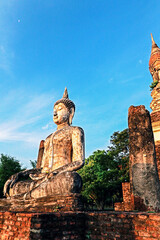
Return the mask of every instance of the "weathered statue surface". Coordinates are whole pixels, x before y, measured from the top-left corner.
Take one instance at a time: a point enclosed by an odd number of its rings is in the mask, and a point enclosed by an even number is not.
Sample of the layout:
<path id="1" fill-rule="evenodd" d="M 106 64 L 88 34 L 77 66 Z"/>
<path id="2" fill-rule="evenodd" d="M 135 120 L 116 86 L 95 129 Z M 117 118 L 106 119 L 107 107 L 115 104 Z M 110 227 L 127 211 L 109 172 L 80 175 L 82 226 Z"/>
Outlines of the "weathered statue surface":
<path id="1" fill-rule="evenodd" d="M 75 105 L 68 97 L 67 89 L 66 88 L 62 99 L 58 100 L 54 105 L 54 114 L 53 119 L 57 126 L 57 130 L 53 133 L 47 137 L 45 141 L 41 141 L 37 163 L 37 167 L 35 169 L 27 170 L 21 172 L 10 177 L 5 184 L 4 189 L 4 195 L 8 198 L 13 198 L 34 199 L 42 197 L 51 196 L 57 194 L 79 193 L 81 191 L 82 183 L 81 177 L 75 171 L 81 168 L 84 164 L 85 155 L 84 154 L 84 133 L 82 128 L 78 127 L 71 126 L 75 110 Z M 23 180 L 25 176 L 26 180 Z"/>

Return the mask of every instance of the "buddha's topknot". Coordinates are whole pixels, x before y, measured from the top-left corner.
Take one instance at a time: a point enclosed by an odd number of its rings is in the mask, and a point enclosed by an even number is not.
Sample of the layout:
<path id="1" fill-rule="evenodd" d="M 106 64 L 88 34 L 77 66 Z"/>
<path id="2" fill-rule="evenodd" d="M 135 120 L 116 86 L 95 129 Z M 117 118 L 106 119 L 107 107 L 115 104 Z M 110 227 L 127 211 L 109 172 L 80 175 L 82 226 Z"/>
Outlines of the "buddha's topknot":
<path id="1" fill-rule="evenodd" d="M 70 112 L 73 107 L 75 112 L 75 105 L 69 98 L 67 88 L 65 88 L 63 96 L 60 100 L 56 101 L 56 104 L 55 102 L 54 106 L 60 103 L 62 103 L 67 107 Z"/>

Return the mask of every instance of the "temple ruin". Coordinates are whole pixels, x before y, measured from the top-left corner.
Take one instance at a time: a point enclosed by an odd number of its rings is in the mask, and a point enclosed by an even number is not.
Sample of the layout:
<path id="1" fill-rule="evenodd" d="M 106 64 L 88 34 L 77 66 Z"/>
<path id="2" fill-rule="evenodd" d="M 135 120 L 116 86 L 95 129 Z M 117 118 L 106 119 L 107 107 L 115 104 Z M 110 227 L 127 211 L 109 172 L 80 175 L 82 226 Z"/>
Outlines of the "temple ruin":
<path id="1" fill-rule="evenodd" d="M 160 185 L 159 181 L 160 175 L 160 50 L 152 37 L 152 46 L 151 55 L 149 63 L 149 69 L 153 79 L 153 88 L 151 95 L 153 99 L 151 103 L 152 114 L 142 105 L 136 107 L 132 106 L 129 108 L 128 117 L 130 144 L 130 182 L 125 182 L 122 184 L 123 198 L 123 202 L 115 204 L 115 211 L 84 211 L 80 193 L 82 185 L 81 178 L 76 171 L 84 165 L 84 133 L 81 128 L 71 126 L 73 115 L 74 117 L 75 106 L 68 96 L 67 90 L 65 90 L 63 97 L 54 104 L 54 122 L 58 125 L 56 131 L 40 142 L 38 158 L 36 169 L 30 170 L 26 170 L 10 177 L 6 183 L 4 189 L 6 199 L 0 200 L 0 239 L 5 240 L 67 240 L 72 239 L 85 240 L 89 239 L 104 240 L 160 240 Z M 22 176 L 30 177 L 25 181 L 20 181 Z"/>
<path id="2" fill-rule="evenodd" d="M 118 210 L 129 211 L 138 210 L 140 211 L 155 210 L 159 211 L 159 207 L 158 207 L 160 199 L 159 192 L 159 184 L 158 180 L 160 179 L 160 50 L 153 38 L 152 33 L 151 35 L 152 45 L 151 54 L 149 62 L 149 69 L 154 83 L 151 94 L 152 100 L 150 107 L 152 110 L 151 114 L 146 110 L 144 106 L 140 106 L 136 107 L 131 106 L 129 109 L 128 118 L 130 137 L 130 182 L 122 183 L 123 201 L 122 203 L 115 203 L 115 209 Z M 151 200 L 152 204 L 151 205 L 145 202 L 145 195 L 147 194 Z M 133 169 L 133 166 L 135 161 L 140 166 Z M 139 191 L 134 188 L 133 180 L 137 186 L 138 184 Z M 143 181 L 139 179 L 144 178 Z M 158 190 L 154 191 L 154 189 L 155 188 Z M 144 181 L 145 177 L 147 181 Z M 141 197 L 143 194 L 143 200 Z M 157 207 L 154 205 L 158 204 Z M 140 185 L 140 180 L 142 184 Z M 152 189 L 153 190 L 153 196 L 152 193 Z M 135 156 L 137 152 L 137 156 Z M 136 145 L 141 144 L 138 146 Z"/>

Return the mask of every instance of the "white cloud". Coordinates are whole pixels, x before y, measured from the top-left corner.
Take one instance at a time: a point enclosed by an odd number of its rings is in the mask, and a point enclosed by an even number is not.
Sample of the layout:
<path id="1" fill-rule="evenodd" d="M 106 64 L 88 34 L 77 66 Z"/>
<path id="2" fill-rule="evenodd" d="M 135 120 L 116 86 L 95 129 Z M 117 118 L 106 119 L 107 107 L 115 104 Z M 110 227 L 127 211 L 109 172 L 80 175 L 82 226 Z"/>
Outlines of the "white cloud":
<path id="1" fill-rule="evenodd" d="M 49 124 L 47 124 L 41 128 L 44 130 L 49 128 Z"/>
<path id="2" fill-rule="evenodd" d="M 34 144 L 36 144 L 43 138 L 44 132 L 41 131 L 41 126 L 40 129 L 39 130 L 35 130 L 37 129 L 36 125 L 40 124 L 41 125 L 41 120 L 46 117 L 46 112 L 48 112 L 48 108 L 53 101 L 53 97 L 50 95 L 44 94 L 40 95 L 26 98 L 26 96 L 23 96 L 23 100 L 28 99 L 23 103 L 18 105 L 16 110 L 15 108 L 14 111 L 9 112 L 9 117 L 8 115 L 7 119 L 2 119 L 3 114 L 1 114 L 0 125 L 0 142 L 13 141 L 19 141 L 26 142 Z M 6 104 L 4 100 L 2 102 L 7 105 L 5 106 L 7 110 L 7 106 L 11 105 L 14 98 L 11 93 L 11 95 L 6 99 Z M 21 103 L 22 97 L 21 95 L 17 96 L 16 97 L 16 102 L 18 97 Z M 47 127 L 43 129 L 45 130 L 49 129 Z"/>
<path id="3" fill-rule="evenodd" d="M 140 75 L 136 76 L 134 76 L 127 79 L 122 80 L 121 83 L 126 83 L 134 81 L 135 79 L 139 79 L 143 77 Z"/>

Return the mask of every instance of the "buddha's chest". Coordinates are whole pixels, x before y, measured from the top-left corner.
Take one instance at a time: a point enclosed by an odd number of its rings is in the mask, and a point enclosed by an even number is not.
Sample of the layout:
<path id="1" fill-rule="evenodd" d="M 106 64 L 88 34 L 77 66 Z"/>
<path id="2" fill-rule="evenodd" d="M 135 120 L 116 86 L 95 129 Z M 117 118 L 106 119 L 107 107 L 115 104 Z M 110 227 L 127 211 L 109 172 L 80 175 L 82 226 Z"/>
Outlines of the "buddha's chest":
<path id="1" fill-rule="evenodd" d="M 66 128 L 59 130 L 54 133 L 48 137 L 45 141 L 45 152 L 43 158 L 42 169 L 43 167 L 44 171 L 50 169 L 54 170 L 67 164 L 72 162 L 72 133 L 70 128 Z"/>
<path id="2" fill-rule="evenodd" d="M 64 148 L 65 150 L 65 148 L 70 146 L 71 148 L 72 144 L 71 133 L 68 129 L 66 130 L 67 129 L 63 130 L 63 129 L 59 131 L 58 131 L 54 134 L 52 135 L 51 140 L 51 144 L 53 147 L 54 151 L 58 150 L 59 149 Z"/>

